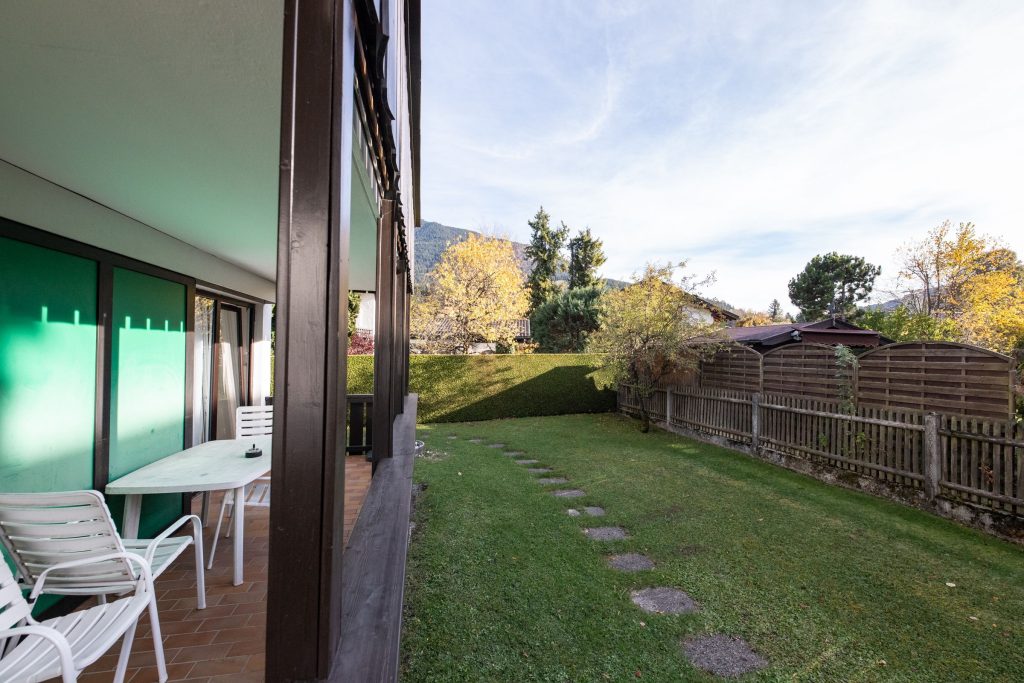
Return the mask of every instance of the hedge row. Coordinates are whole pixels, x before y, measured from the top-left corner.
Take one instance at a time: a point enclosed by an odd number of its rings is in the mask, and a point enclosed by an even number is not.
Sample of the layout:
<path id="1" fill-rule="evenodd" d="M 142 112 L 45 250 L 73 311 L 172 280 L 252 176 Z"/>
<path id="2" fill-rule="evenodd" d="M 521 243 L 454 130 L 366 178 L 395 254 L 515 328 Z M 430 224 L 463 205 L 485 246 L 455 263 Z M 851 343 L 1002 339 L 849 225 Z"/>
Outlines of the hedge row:
<path id="1" fill-rule="evenodd" d="M 592 354 L 525 354 L 521 355 L 413 355 L 410 359 L 410 390 L 419 395 L 418 419 L 421 423 L 470 421 L 533 416 L 614 411 L 616 403 L 615 394 L 610 385 L 610 372 L 601 368 L 601 356 Z M 349 356 L 348 361 L 348 393 L 372 393 L 373 356 Z"/>

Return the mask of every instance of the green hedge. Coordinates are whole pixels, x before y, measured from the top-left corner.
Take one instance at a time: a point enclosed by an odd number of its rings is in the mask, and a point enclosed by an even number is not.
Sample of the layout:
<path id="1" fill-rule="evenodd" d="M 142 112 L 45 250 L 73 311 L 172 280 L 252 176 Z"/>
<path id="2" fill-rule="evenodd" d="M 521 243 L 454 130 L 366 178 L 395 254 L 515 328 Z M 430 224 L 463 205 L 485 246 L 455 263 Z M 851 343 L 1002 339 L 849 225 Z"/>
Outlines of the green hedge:
<path id="1" fill-rule="evenodd" d="M 601 368 L 601 356 L 593 354 L 525 354 L 521 355 L 461 355 L 457 356 L 413 355 L 410 360 L 410 391 L 419 394 L 418 420 L 422 423 L 471 421 L 533 416 L 614 411 L 616 394 L 610 387 L 610 371 Z M 349 393 L 372 393 L 373 356 L 348 356 Z"/>

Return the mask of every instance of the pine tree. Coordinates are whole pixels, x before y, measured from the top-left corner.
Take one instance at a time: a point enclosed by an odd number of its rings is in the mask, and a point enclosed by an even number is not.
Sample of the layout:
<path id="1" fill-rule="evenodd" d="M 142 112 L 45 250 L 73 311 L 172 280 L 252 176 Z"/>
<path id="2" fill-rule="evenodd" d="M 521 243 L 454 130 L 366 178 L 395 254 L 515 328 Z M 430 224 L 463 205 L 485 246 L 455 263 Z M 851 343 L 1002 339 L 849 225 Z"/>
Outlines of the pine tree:
<path id="1" fill-rule="evenodd" d="M 593 287 L 601 284 L 601 279 L 597 274 L 597 269 L 607 261 L 603 251 L 603 244 L 601 240 L 593 237 L 589 228 L 582 230 L 568 242 L 569 252 L 569 261 L 568 272 L 570 289 Z"/>
<path id="2" fill-rule="evenodd" d="M 780 322 L 783 318 L 783 313 L 781 304 L 778 299 L 773 299 L 768 310 L 768 315 L 773 322 Z"/>
<path id="3" fill-rule="evenodd" d="M 557 290 L 554 277 L 566 263 L 562 253 L 569 231 L 564 222 L 560 228 L 552 229 L 550 223 L 550 217 L 541 206 L 533 220 L 528 223 L 532 231 L 531 239 L 525 250 L 526 256 L 532 260 L 533 266 L 527 282 L 530 292 L 530 310 L 532 311 L 549 299 Z"/>

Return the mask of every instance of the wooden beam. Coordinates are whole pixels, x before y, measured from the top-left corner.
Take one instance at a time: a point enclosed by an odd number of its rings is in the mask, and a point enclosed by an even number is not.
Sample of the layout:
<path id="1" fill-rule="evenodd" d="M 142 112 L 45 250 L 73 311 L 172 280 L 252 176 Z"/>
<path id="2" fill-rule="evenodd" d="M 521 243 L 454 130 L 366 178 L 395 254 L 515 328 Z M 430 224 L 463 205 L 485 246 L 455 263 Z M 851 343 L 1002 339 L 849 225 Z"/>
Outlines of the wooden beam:
<path id="1" fill-rule="evenodd" d="M 383 203 L 379 222 L 377 251 L 376 304 L 374 363 L 373 442 L 373 459 L 375 464 L 391 455 L 391 431 L 394 414 L 392 403 L 392 372 L 394 336 L 394 280 L 396 243 L 395 202 L 386 198 Z"/>
<path id="2" fill-rule="evenodd" d="M 349 236 L 353 27 L 350 0 L 285 0 L 280 167 L 275 395 L 272 484 L 276 503 L 271 507 L 266 678 L 275 681 L 326 680 L 340 639 L 345 409 L 345 367 Z"/>

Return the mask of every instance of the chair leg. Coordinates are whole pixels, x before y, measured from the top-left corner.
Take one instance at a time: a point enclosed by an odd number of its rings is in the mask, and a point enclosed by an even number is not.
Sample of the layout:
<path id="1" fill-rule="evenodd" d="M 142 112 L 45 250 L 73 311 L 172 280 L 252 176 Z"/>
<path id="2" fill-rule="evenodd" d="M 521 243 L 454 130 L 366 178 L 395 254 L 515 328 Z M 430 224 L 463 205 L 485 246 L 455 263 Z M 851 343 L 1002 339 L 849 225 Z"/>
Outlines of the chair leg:
<path id="1" fill-rule="evenodd" d="M 202 521 L 202 526 L 205 527 L 208 525 L 209 510 L 210 504 L 210 491 L 206 491 L 202 493 L 201 509 L 201 513 L 200 517 Z"/>
<path id="2" fill-rule="evenodd" d="M 225 492 L 224 499 L 223 499 L 215 531 L 212 538 L 211 548 L 207 562 L 207 569 L 212 569 L 212 565 L 214 560 L 216 549 L 228 499 L 230 492 Z"/>
<path id="3" fill-rule="evenodd" d="M 203 551 L 203 539 L 201 523 L 196 523 L 193 518 L 193 540 L 195 547 L 195 559 L 197 591 L 197 609 L 206 609 L 205 584 L 205 573 Z"/>
<path id="4" fill-rule="evenodd" d="M 154 649 L 158 672 L 158 679 L 160 683 L 166 683 L 168 676 L 161 630 L 159 620 L 156 596 L 152 594 L 149 606 L 149 613 Z"/>
<path id="5" fill-rule="evenodd" d="M 96 596 L 97 604 L 106 604 L 107 602 L 107 598 L 106 594 L 100 594 Z"/>
<path id="6" fill-rule="evenodd" d="M 137 619 L 129 627 L 125 632 L 123 636 L 122 645 L 113 680 L 116 683 L 123 683 L 125 676 L 132 647 L 137 624 Z"/>

